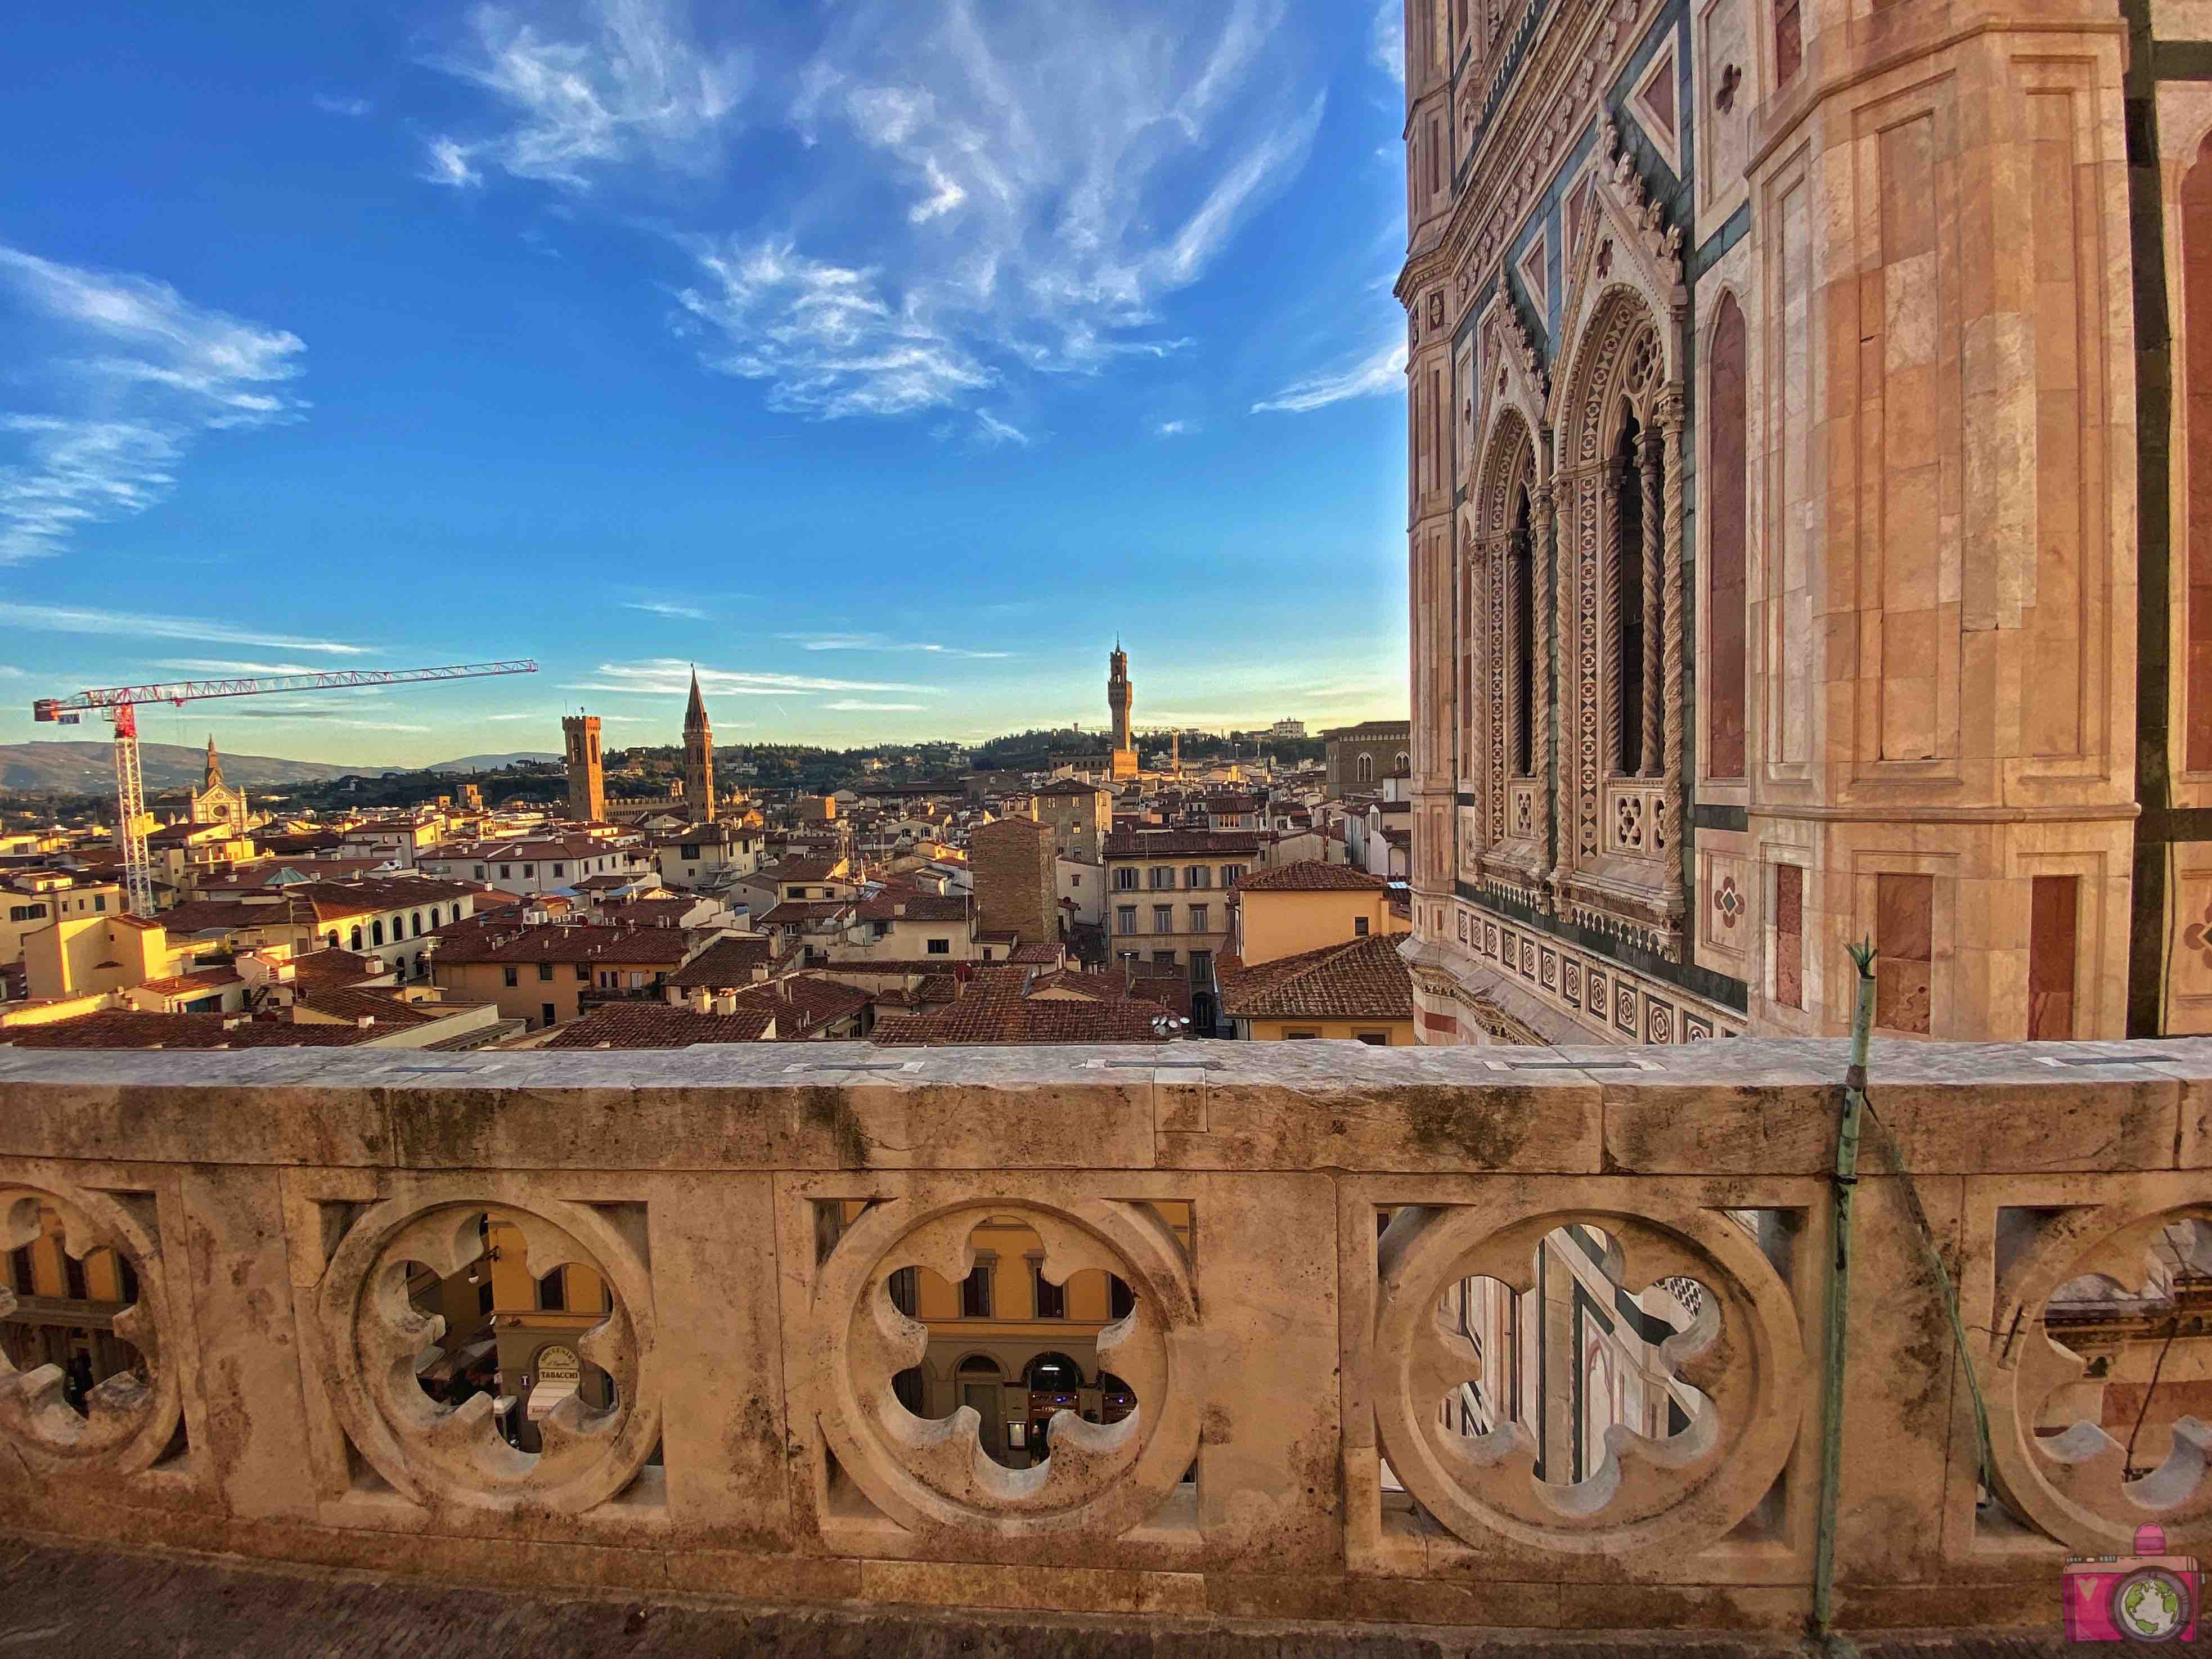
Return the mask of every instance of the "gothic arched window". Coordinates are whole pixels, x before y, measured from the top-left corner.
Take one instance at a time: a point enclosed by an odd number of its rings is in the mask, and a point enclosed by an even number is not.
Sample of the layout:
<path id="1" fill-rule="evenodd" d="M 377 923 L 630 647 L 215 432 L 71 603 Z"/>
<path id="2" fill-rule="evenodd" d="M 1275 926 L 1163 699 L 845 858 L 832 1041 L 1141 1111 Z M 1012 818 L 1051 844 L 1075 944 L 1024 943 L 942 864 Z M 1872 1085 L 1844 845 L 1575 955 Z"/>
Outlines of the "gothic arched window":
<path id="1" fill-rule="evenodd" d="M 1613 625 L 1618 631 L 1613 657 L 1614 770 L 1619 776 L 1635 776 L 1643 771 L 1644 683 L 1644 679 L 1643 480 L 1638 459 L 1641 429 L 1633 412 L 1625 416 L 1612 459 L 1613 476 L 1613 515 L 1610 584 Z"/>
<path id="2" fill-rule="evenodd" d="M 1524 778 L 1534 772 L 1534 723 L 1537 717 L 1534 576 L 1528 495 L 1525 488 L 1517 493 L 1509 567 L 1510 586 L 1508 624 L 1511 635 L 1511 775 Z"/>

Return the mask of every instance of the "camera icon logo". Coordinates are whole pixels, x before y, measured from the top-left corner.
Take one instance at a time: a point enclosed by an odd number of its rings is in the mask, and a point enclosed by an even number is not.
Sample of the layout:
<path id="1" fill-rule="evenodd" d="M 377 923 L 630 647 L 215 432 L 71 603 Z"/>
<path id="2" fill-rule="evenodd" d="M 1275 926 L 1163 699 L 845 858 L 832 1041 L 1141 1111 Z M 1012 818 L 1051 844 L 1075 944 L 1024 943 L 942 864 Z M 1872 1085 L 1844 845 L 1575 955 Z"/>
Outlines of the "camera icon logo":
<path id="1" fill-rule="evenodd" d="M 2169 1553 L 2162 1528 L 2148 1523 L 2137 1528 L 2133 1555 L 2110 1557 L 2069 1557 L 2063 1571 L 2063 1601 L 2067 1638 L 2069 1641 L 2162 1643 L 2195 1640 L 2204 1578 L 2197 1558 Z"/>

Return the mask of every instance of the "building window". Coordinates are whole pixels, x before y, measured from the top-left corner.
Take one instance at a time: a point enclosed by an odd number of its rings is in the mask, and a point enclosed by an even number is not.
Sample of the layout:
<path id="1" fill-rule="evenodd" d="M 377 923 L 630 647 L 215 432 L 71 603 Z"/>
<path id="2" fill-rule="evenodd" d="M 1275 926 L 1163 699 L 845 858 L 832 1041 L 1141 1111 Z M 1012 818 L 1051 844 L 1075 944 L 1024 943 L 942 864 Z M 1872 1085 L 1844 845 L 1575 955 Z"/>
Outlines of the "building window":
<path id="1" fill-rule="evenodd" d="M 541 1006 L 541 1028 L 549 1029 L 556 1023 L 557 1017 L 555 1005 L 544 1003 Z"/>
<path id="2" fill-rule="evenodd" d="M 1355 937 L 1366 937 L 1370 931 L 1370 919 L 1363 916 L 1354 918 L 1354 930 Z M 1465 932 L 1462 928 L 1462 939 Z"/>
<path id="3" fill-rule="evenodd" d="M 568 1303 L 564 1267 L 556 1267 L 537 1281 L 537 1308 L 542 1311 L 562 1311 L 567 1310 Z"/>
<path id="4" fill-rule="evenodd" d="M 1137 910 L 1135 906 L 1124 905 L 1116 908 L 1116 933 L 1120 935 L 1134 935 L 1137 930 Z"/>
<path id="5" fill-rule="evenodd" d="M 1317 1040 L 1320 1035 L 1317 1030 L 1292 1030 L 1285 1031 L 1285 1040 Z"/>
<path id="6" fill-rule="evenodd" d="M 507 879 L 512 878 L 512 866 L 505 864 L 499 866 L 499 875 L 501 879 Z"/>
<path id="7" fill-rule="evenodd" d="M 552 866 L 552 876 L 556 878 L 560 878 L 564 876 L 565 867 L 563 864 L 556 862 Z"/>
<path id="8" fill-rule="evenodd" d="M 479 864 L 473 866 L 474 879 L 481 881 L 486 878 L 487 866 Z"/>
<path id="9" fill-rule="evenodd" d="M 1133 1310 L 1135 1304 L 1134 1293 L 1131 1287 L 1116 1275 L 1109 1275 L 1109 1310 L 1110 1318 L 1116 1321 L 1125 1318 Z"/>
<path id="10" fill-rule="evenodd" d="M 1927 1036 L 1931 1028 L 1934 878 L 1930 875 L 1883 873 L 1876 877 L 1877 914 L 1875 939 L 1878 949 L 1875 1025 L 1881 1029 Z"/>
<path id="11" fill-rule="evenodd" d="M 1241 865 L 1229 865 L 1222 867 L 1221 875 L 1223 887 L 1231 887 L 1242 879 L 1248 867 Z"/>
<path id="12" fill-rule="evenodd" d="M 576 981 L 586 983 L 591 982 L 592 972 L 589 963 L 580 963 L 575 964 L 574 970 Z"/>
<path id="13" fill-rule="evenodd" d="M 517 986 L 519 982 L 518 968 L 513 964 L 507 964 L 502 967 L 503 984 L 511 988 Z"/>
<path id="14" fill-rule="evenodd" d="M 928 955 L 950 955 L 950 939 L 939 938 L 933 938 L 927 941 L 926 950 Z"/>
<path id="15" fill-rule="evenodd" d="M 1778 90 L 1790 83 L 1801 66 L 1802 57 L 1801 0 L 1779 0 L 1775 15 L 1776 82 Z"/>
<path id="16" fill-rule="evenodd" d="M 1172 890 L 1175 884 L 1173 868 L 1166 866 L 1155 866 L 1149 872 L 1149 885 L 1155 890 Z"/>
<path id="17" fill-rule="evenodd" d="M 963 1317 L 978 1319 L 993 1318 L 993 1268 L 989 1264 L 978 1262 L 961 1285 L 961 1312 Z"/>
<path id="18" fill-rule="evenodd" d="M 1210 906 L 1205 905 L 1191 905 L 1189 908 L 1189 925 L 1191 932 L 1202 934 L 1209 931 Z"/>
<path id="19" fill-rule="evenodd" d="M 1203 889 L 1210 886 L 1212 872 L 1207 866 L 1189 866 L 1185 872 L 1185 886 L 1193 889 Z"/>
<path id="20" fill-rule="evenodd" d="M 1173 907 L 1169 905 L 1155 905 L 1152 910 L 1153 921 L 1152 931 L 1157 934 L 1168 934 L 1174 931 L 1172 922 Z"/>
<path id="21" fill-rule="evenodd" d="M 1389 1034 L 1382 1031 L 1363 1031 L 1355 1034 L 1357 1041 L 1369 1046 L 1389 1046 Z"/>
<path id="22" fill-rule="evenodd" d="M 2075 1036 L 2074 999 L 2076 963 L 2079 878 L 2036 876 L 2032 880 L 2031 933 L 2028 968 L 2028 1014 L 2027 1035 L 2030 1040 L 2065 1041 Z"/>
<path id="23" fill-rule="evenodd" d="M 1193 950 L 1189 954 L 1190 979 L 1194 985 L 1210 985 L 1212 975 L 1212 952 L 1207 950 Z"/>
<path id="24" fill-rule="evenodd" d="M 549 982 L 554 978 L 554 965 L 550 962 L 542 962 L 536 964 L 538 979 L 542 982 Z"/>
<path id="25" fill-rule="evenodd" d="M 918 1268 L 909 1266 L 895 1270 L 888 1278 L 887 1287 L 891 1301 L 897 1311 L 909 1318 L 917 1317 L 918 1300 Z"/>
<path id="26" fill-rule="evenodd" d="M 1138 886 L 1137 872 L 1133 867 L 1119 867 L 1114 871 L 1114 886 L 1116 890 L 1134 890 Z"/>
<path id="27" fill-rule="evenodd" d="M 23 1246 L 9 1252 L 10 1279 L 13 1291 L 20 1297 L 28 1297 L 36 1294 L 33 1256 L 30 1247 Z"/>
<path id="28" fill-rule="evenodd" d="M 1066 1317 L 1065 1286 L 1051 1283 L 1045 1276 L 1041 1264 L 1032 1264 L 1036 1314 L 1037 1319 L 1060 1320 Z"/>
<path id="29" fill-rule="evenodd" d="M 94 896 L 93 906 L 95 913 L 104 913 L 106 908 L 106 896 L 103 894 L 97 894 Z"/>

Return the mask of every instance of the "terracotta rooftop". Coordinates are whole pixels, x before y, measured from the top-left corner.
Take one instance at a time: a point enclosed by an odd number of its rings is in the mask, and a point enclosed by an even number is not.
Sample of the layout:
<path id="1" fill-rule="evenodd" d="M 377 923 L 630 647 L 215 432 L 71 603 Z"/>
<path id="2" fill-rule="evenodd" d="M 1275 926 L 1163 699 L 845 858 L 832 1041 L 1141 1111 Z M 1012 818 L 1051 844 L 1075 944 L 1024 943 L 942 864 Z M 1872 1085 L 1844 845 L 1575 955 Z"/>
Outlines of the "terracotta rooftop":
<path id="1" fill-rule="evenodd" d="M 751 984 L 756 968 L 774 968 L 779 940 L 764 935 L 736 935 L 718 939 L 670 978 L 669 983 L 680 989 L 732 988 Z"/>
<path id="2" fill-rule="evenodd" d="M 1306 860 L 1248 872 L 1236 885 L 1236 891 L 1291 891 L 1385 890 L 1388 884 L 1381 878 L 1348 866 L 1331 865 L 1317 860 Z"/>
<path id="3" fill-rule="evenodd" d="M 386 1033 L 351 1024 L 303 1025 L 249 1020 L 241 1016 L 216 1013 L 169 1013 L 104 1011 L 54 1023 L 0 1030 L 0 1042 L 25 1048 L 182 1049 L 198 1050 L 285 1047 L 350 1047 Z"/>
<path id="4" fill-rule="evenodd" d="M 343 984 L 386 975 L 391 971 L 373 954 L 354 952 L 334 947 L 327 947 L 294 957 L 295 983 L 303 987 L 316 984 Z"/>
<path id="5" fill-rule="evenodd" d="M 533 925 L 479 927 L 441 941 L 435 960 L 441 966 L 459 963 L 565 962 L 600 962 L 614 965 L 674 967 L 684 962 L 690 947 L 690 934 L 684 929 L 556 923 Z"/>
<path id="6" fill-rule="evenodd" d="M 889 890 L 861 903 L 857 913 L 863 921 L 931 922 L 951 922 L 966 920 L 969 902 L 963 896 L 924 894 L 904 890 Z"/>
<path id="7" fill-rule="evenodd" d="M 637 1048 L 677 1048 L 703 1043 L 746 1042 L 760 1040 L 775 1017 L 774 1011 L 763 1006 L 743 1006 L 732 1014 L 702 1013 L 663 1005 L 619 1003 L 604 1005 L 559 1030 L 541 1047 L 550 1049 Z"/>
<path id="8" fill-rule="evenodd" d="M 1104 848 L 1106 857 L 1172 856 L 1191 854 L 1256 854 L 1260 845 L 1259 836 L 1252 830 L 1217 830 L 1155 828 L 1152 829 L 1117 830 L 1107 836 Z"/>
<path id="9" fill-rule="evenodd" d="M 1397 953 L 1396 938 L 1375 935 L 1247 967 L 1236 954 L 1224 954 L 1215 960 L 1224 1011 L 1239 1018 L 1325 1018 L 1412 1019 L 1414 1014 L 1411 973 Z"/>
<path id="10" fill-rule="evenodd" d="M 1159 1004 L 1133 999 L 1108 1002 L 1024 999 L 1016 988 L 974 990 L 951 1005 L 924 1014 L 887 1017 L 879 1021 L 871 1040 L 884 1046 L 1016 1045 L 1045 1043 L 1107 1043 L 1165 1041 L 1152 1022 L 1170 1017 L 1170 1011 Z"/>

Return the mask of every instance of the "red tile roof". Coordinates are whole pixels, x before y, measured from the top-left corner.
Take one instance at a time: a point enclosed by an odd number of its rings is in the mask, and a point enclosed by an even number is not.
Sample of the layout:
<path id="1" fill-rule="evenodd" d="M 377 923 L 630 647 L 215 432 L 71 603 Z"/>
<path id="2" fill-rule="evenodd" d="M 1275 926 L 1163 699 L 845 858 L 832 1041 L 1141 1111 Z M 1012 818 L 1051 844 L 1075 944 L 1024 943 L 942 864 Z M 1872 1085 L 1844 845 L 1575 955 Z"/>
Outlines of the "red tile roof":
<path id="1" fill-rule="evenodd" d="M 1235 891 L 1281 891 L 1386 890 L 1388 884 L 1382 878 L 1351 866 L 1328 864 L 1320 860 L 1304 860 L 1280 866 L 1249 872 L 1237 884 Z"/>
<path id="2" fill-rule="evenodd" d="M 619 1002 L 602 1006 L 559 1030 L 542 1047 L 553 1049 L 636 1048 L 674 1048 L 704 1043 L 729 1043 L 759 1041 L 775 1017 L 771 1010 L 746 1007 L 729 1015 L 704 1013 L 665 1006 Z"/>
<path id="3" fill-rule="evenodd" d="M 655 927 L 643 928 L 581 924 L 548 923 L 532 926 L 480 925 L 442 939 L 434 961 L 440 966 L 465 963 L 563 962 L 598 962 L 611 965 L 673 968 L 683 963 L 690 952 L 691 935 L 688 930 Z"/>
<path id="4" fill-rule="evenodd" d="M 1103 853 L 1107 858 L 1179 856 L 1190 854 L 1256 854 L 1260 846 L 1259 836 L 1253 830 L 1213 830 L 1180 829 L 1114 830 L 1106 839 Z"/>
<path id="5" fill-rule="evenodd" d="M 1151 1042 L 1167 1040 L 1152 1021 L 1169 1017 L 1169 1010 L 1156 1004 L 1132 1000 L 1109 1004 L 1025 1000 L 1010 993 L 965 998 L 950 1006 L 930 1013 L 884 1018 L 877 1026 L 872 1040 L 884 1046 L 929 1046 Z"/>
<path id="6" fill-rule="evenodd" d="M 301 1025 L 250 1020 L 240 1016 L 216 1013 L 167 1013 L 106 1011 L 49 1024 L 0 1030 L 0 1042 L 26 1048 L 185 1049 L 195 1050 L 283 1047 L 345 1047 L 360 1043 L 386 1033 L 353 1025 Z"/>
<path id="7" fill-rule="evenodd" d="M 1226 954 L 1215 959 L 1224 1011 L 1238 1018 L 1340 1018 L 1409 1020 L 1414 1017 L 1411 973 L 1397 953 L 1397 939 L 1378 934 L 1247 967 L 1237 955 Z"/>
<path id="8" fill-rule="evenodd" d="M 775 967 L 777 945 L 782 941 L 763 935 L 738 935 L 720 938 L 671 977 L 668 982 L 678 988 L 731 988 L 752 984 L 755 969 Z"/>

